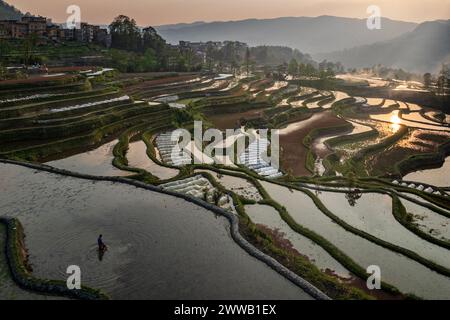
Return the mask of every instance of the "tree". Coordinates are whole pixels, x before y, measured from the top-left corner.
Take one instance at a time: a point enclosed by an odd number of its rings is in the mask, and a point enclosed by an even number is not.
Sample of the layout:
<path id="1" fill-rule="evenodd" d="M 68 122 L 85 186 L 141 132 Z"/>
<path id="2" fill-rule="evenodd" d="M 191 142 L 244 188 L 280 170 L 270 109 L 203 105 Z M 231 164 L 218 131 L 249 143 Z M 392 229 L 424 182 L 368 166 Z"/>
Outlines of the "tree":
<path id="1" fill-rule="evenodd" d="M 425 88 L 429 88 L 431 84 L 431 74 L 429 73 L 425 73 L 423 76 L 423 81 Z"/>
<path id="2" fill-rule="evenodd" d="M 297 75 L 299 70 L 299 67 L 298 63 L 296 59 L 292 58 L 288 66 L 288 73 L 293 76 Z"/>
<path id="3" fill-rule="evenodd" d="M 310 77 L 317 76 L 317 71 L 314 66 L 310 63 L 308 63 L 305 67 L 305 75 Z"/>
<path id="4" fill-rule="evenodd" d="M 8 42 L 2 39 L 0 39 L 0 63 L 5 61 L 7 56 L 10 52 L 11 51 L 11 47 Z"/>
<path id="5" fill-rule="evenodd" d="M 450 72 L 448 65 L 444 64 L 443 64 L 439 74 L 437 83 L 438 91 L 439 94 L 444 96 L 447 92 L 449 88 Z"/>
<path id="6" fill-rule="evenodd" d="M 184 69 L 187 71 L 192 71 L 193 67 L 194 53 L 192 49 L 190 48 L 185 48 L 187 49 L 183 49 L 180 53 L 181 57 L 181 60 L 179 61 L 183 61 L 183 64 L 182 69 Z"/>
<path id="7" fill-rule="evenodd" d="M 139 64 L 138 69 L 139 71 L 144 72 L 157 71 L 159 67 L 159 64 L 157 56 L 155 53 L 156 52 L 152 49 L 150 48 L 145 51 L 145 52 L 141 57 L 139 60 Z"/>
<path id="8" fill-rule="evenodd" d="M 31 64 L 34 50 L 37 44 L 37 36 L 35 33 L 31 33 L 33 34 L 28 35 L 23 44 L 23 63 L 26 65 Z"/>
<path id="9" fill-rule="evenodd" d="M 153 49 L 156 54 L 159 55 L 165 54 L 164 53 L 166 46 L 166 42 L 157 32 L 153 27 L 148 27 L 144 29 L 143 30 L 142 35 L 141 52 L 145 52 L 149 49 Z"/>
<path id="10" fill-rule="evenodd" d="M 216 61 L 217 52 L 216 47 L 215 49 L 214 45 L 210 42 L 207 43 L 206 52 L 206 61 L 208 71 L 212 71 L 213 69 L 215 59 Z"/>
<path id="11" fill-rule="evenodd" d="M 250 50 L 247 46 L 246 50 L 245 59 L 246 69 L 246 73 L 248 77 L 249 74 L 250 58 Z"/>
<path id="12" fill-rule="evenodd" d="M 140 31 L 136 24 L 135 20 L 123 15 L 119 15 L 121 16 L 116 17 L 109 27 L 112 39 L 111 47 L 119 49 L 133 51 L 137 51 L 141 46 L 141 36 Z"/>
<path id="13" fill-rule="evenodd" d="M 330 78 L 335 76 L 335 73 L 332 67 L 328 67 L 326 71 L 326 77 L 329 78 Z"/>

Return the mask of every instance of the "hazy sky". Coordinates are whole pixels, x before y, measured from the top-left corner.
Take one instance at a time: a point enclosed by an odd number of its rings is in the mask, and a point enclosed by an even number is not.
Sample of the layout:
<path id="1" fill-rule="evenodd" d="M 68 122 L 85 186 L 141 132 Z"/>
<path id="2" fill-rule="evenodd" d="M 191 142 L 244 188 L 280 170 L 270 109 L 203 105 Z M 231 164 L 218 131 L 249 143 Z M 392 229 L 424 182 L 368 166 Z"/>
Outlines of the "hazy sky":
<path id="1" fill-rule="evenodd" d="M 56 22 L 64 22 L 67 16 L 66 9 L 71 4 L 79 5 L 82 11 L 82 20 L 98 24 L 109 24 L 115 16 L 122 13 L 136 19 L 139 25 L 157 25 L 183 22 L 237 20 L 249 18 L 271 18 L 285 16 L 308 16 L 331 15 L 362 18 L 368 16 L 366 10 L 369 5 L 379 5 L 383 16 L 399 20 L 419 22 L 440 19 L 450 19 L 450 0 L 296 0 L 5 0 L 23 11 L 50 17 Z"/>

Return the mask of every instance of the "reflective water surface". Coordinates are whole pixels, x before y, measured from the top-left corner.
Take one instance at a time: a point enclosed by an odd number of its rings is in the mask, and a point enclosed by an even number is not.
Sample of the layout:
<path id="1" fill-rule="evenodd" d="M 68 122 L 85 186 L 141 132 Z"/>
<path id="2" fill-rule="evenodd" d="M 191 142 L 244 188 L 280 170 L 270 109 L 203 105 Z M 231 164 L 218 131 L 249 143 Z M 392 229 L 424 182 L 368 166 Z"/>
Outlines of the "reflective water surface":
<path id="1" fill-rule="evenodd" d="M 202 208 L 180 199 L 117 183 L 89 181 L 47 173 L 11 165 L 1 164 L 0 169 L 0 214 L 20 218 L 27 236 L 26 241 L 35 274 L 40 277 L 65 280 L 67 266 L 76 265 L 81 267 L 83 284 L 104 290 L 116 299 L 309 299 L 310 297 L 299 288 L 258 260 L 247 254 L 231 239 L 228 221 Z M 96 241 L 98 234 L 102 234 L 108 250 L 100 261 Z"/>
<path id="2" fill-rule="evenodd" d="M 418 263 L 404 256 L 386 249 L 347 231 L 323 214 L 315 205 L 311 198 L 302 192 L 298 191 L 291 191 L 287 188 L 270 183 L 262 182 L 263 186 L 273 199 L 285 207 L 296 222 L 317 233 L 329 241 L 365 269 L 371 265 L 376 265 L 380 267 L 382 271 L 384 281 L 397 287 L 403 292 L 409 292 L 428 299 L 447 299 L 450 294 L 450 279 L 433 271 Z M 327 209 L 333 211 L 333 206 Z"/>
<path id="3" fill-rule="evenodd" d="M 145 142 L 141 141 L 137 141 L 129 144 L 128 151 L 126 155 L 128 161 L 128 165 L 131 167 L 143 169 L 149 172 L 153 175 L 163 180 L 170 179 L 178 175 L 179 171 L 178 170 L 165 167 L 161 166 L 154 162 L 148 156 L 146 152 L 147 148 Z"/>
<path id="4" fill-rule="evenodd" d="M 133 175 L 134 173 L 123 171 L 113 166 L 112 162 L 114 158 L 113 154 L 113 150 L 118 141 L 117 139 L 116 139 L 101 146 L 91 151 L 90 151 L 59 160 L 48 162 L 45 164 L 57 168 L 85 174 L 100 176 L 126 176 Z"/>

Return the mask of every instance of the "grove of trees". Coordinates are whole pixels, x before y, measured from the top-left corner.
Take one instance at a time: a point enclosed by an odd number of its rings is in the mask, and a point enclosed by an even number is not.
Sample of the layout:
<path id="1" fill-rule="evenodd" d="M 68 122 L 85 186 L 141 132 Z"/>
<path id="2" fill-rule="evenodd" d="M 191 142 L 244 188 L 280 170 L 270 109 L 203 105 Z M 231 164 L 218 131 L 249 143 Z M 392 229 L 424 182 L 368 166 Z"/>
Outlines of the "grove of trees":
<path id="1" fill-rule="evenodd" d="M 192 71 L 201 69 L 201 61 L 195 61 L 193 52 L 187 49 L 179 50 L 172 48 L 157 32 L 153 27 L 148 27 L 141 29 L 138 27 L 135 20 L 123 15 L 116 17 L 109 27 L 112 39 L 110 57 L 113 65 L 123 72 L 138 72 L 161 71 Z"/>

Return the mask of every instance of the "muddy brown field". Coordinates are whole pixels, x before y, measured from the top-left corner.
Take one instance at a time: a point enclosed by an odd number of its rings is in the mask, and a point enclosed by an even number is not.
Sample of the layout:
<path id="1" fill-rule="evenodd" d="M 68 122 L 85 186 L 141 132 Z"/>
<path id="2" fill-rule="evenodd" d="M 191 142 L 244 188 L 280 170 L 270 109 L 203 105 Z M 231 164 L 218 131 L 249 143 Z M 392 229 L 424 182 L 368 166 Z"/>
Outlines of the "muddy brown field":
<path id="1" fill-rule="evenodd" d="M 213 114 L 208 116 L 208 119 L 213 123 L 214 127 L 220 130 L 232 129 L 239 128 L 241 119 L 245 119 L 247 121 L 254 119 L 260 118 L 263 114 L 264 108 L 257 108 L 259 109 L 254 109 L 243 112 L 234 113 L 220 114 Z"/>
<path id="2" fill-rule="evenodd" d="M 332 112 L 323 112 L 315 114 L 310 118 L 289 126 L 287 128 L 280 130 L 281 159 L 280 160 L 282 168 L 296 176 L 311 176 L 311 172 L 306 169 L 305 165 L 308 149 L 303 144 L 303 140 L 313 129 L 320 128 L 331 127 L 345 124 L 345 121 L 336 117 Z"/>

